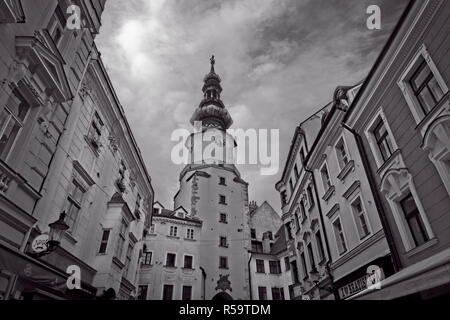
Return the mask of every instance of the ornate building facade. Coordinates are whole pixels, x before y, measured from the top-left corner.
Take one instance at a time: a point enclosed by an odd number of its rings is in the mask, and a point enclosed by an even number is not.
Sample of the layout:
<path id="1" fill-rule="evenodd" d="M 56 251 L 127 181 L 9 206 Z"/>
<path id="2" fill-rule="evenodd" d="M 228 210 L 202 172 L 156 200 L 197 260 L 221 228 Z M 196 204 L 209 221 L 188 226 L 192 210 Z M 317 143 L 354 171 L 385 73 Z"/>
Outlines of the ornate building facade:
<path id="1" fill-rule="evenodd" d="M 151 181 L 121 105 L 117 98 L 94 41 L 101 25 L 100 19 L 106 0 L 84 1 L 46 0 L 40 1 L 1 1 L 0 34 L 0 98 L 1 126 L 0 149 L 0 211 L 0 293 L 4 299 L 90 299 L 98 296 L 127 299 L 136 295 L 137 273 L 142 244 L 143 230 L 149 226 L 154 198 Z M 67 27 L 67 7 L 75 4 L 80 10 L 80 29 Z M 66 282 L 74 268 L 79 270 L 80 287 L 70 288 Z"/>

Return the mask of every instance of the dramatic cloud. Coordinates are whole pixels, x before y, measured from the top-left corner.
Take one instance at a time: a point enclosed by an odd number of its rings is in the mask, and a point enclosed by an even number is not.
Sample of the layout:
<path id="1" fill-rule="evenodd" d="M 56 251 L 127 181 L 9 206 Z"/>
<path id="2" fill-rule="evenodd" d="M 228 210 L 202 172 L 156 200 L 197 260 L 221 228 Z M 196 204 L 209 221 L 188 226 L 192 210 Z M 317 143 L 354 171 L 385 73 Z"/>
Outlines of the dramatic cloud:
<path id="1" fill-rule="evenodd" d="M 233 128 L 280 129 L 280 172 L 275 176 L 261 176 L 257 166 L 240 166 L 242 177 L 250 183 L 250 198 L 260 202 L 267 200 L 280 212 L 279 198 L 274 187 L 281 174 L 295 127 L 303 120 L 329 102 L 336 86 L 354 84 L 364 79 L 408 1 L 386 0 L 213 0 L 124 0 L 108 1 L 102 18 L 103 26 L 97 40 L 104 61 L 142 152 L 153 182 L 157 198 L 167 207 L 172 207 L 172 198 L 178 190 L 178 174 L 183 167 L 172 164 L 170 156 L 173 145 L 169 138 L 173 130 L 179 128 L 190 128 L 189 119 L 202 97 L 201 90 L 203 77 L 209 70 L 209 56 L 216 55 L 216 71 L 221 75 L 224 91 L 222 97 L 234 120 Z M 379 5 L 382 11 L 382 29 L 378 31 L 366 29 L 366 8 L 372 4 Z"/>

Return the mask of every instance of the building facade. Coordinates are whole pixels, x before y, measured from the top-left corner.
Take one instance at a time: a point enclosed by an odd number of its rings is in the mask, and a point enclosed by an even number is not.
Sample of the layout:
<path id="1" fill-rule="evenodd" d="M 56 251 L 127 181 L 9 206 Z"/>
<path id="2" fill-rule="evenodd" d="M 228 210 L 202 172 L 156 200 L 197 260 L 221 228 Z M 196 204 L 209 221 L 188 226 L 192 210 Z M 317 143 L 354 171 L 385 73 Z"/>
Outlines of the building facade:
<path id="1" fill-rule="evenodd" d="M 200 266 L 200 248 L 198 242 L 201 233 L 202 223 L 200 219 L 191 217 L 185 209 L 181 207 L 174 211 L 168 210 L 161 206 L 155 205 L 150 229 L 144 240 L 143 255 L 140 264 L 141 264 L 138 299 L 143 300 L 204 300 L 204 274 Z"/>
<path id="2" fill-rule="evenodd" d="M 5 299 L 37 299 L 94 298 L 98 296 L 126 299 L 136 296 L 138 263 L 144 229 L 149 227 L 153 202 L 153 191 L 150 178 L 121 106 L 118 100 L 94 42 L 95 35 L 99 32 L 101 15 L 106 1 L 62 1 L 0 1 L 2 6 L 7 6 L 9 10 L 2 10 L 0 29 L 0 78 L 2 78 L 0 94 L 1 126 L 1 157 L 0 164 L 2 187 L 0 198 L 1 212 L 0 266 L 1 272 L 0 291 Z M 54 250 L 45 254 L 37 254 L 34 240 L 49 234 L 45 243 L 49 247 L 52 233 L 49 227 L 56 221 L 65 229 Z M 80 28 L 69 28 L 66 21 L 69 16 L 67 9 L 69 5 L 76 5 L 80 10 Z M 68 270 L 74 266 L 80 270 L 81 288 L 71 289 L 67 287 Z"/>
<path id="3" fill-rule="evenodd" d="M 251 300 L 290 300 L 291 296 L 290 291 L 290 287 L 293 283 L 292 279 L 291 266 L 286 244 L 285 229 L 283 225 L 273 237 L 275 241 L 272 246 L 269 246 L 270 240 L 267 236 L 264 239 L 265 243 L 263 251 L 250 251 L 249 270 L 249 275 L 251 290 Z"/>
<path id="4" fill-rule="evenodd" d="M 450 242 L 448 208 L 450 204 L 450 187 L 449 144 L 450 140 L 449 101 L 450 61 L 448 57 L 450 6 L 449 1 L 430 0 L 426 1 L 411 1 L 408 7 L 353 103 L 344 123 L 360 137 L 362 147 L 367 155 L 368 174 L 372 179 L 381 200 L 379 210 L 380 216 L 387 221 L 387 233 L 391 233 L 399 271 L 381 282 L 379 290 L 367 289 L 356 297 L 362 299 L 393 299 L 400 298 L 425 299 L 439 297 L 448 297 L 450 279 L 448 275 Z"/>

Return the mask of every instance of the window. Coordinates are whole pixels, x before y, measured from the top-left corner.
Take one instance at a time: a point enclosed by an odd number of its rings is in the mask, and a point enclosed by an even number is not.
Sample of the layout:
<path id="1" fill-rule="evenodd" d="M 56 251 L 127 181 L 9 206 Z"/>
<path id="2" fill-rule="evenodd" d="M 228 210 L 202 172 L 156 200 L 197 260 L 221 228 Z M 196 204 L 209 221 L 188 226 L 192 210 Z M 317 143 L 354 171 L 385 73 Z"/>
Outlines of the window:
<path id="1" fill-rule="evenodd" d="M 267 300 L 267 288 L 265 287 L 258 287 L 258 294 L 259 300 Z"/>
<path id="2" fill-rule="evenodd" d="M 304 200 L 301 200 L 300 202 L 300 206 L 302 218 L 302 223 L 306 218 L 306 209 L 305 205 Z"/>
<path id="3" fill-rule="evenodd" d="M 143 265 L 150 266 L 152 262 L 152 252 L 147 252 L 147 251 L 143 253 Z"/>
<path id="4" fill-rule="evenodd" d="M 48 26 L 48 29 L 52 38 L 53 38 L 54 43 L 58 46 L 60 41 L 62 37 L 63 30 L 65 29 L 66 24 L 66 20 L 63 9 L 61 7 L 59 3 L 56 7 L 54 14 Z"/>
<path id="5" fill-rule="evenodd" d="M 413 93 L 419 104 L 422 110 L 425 115 L 429 113 L 434 107 L 442 98 L 444 96 L 444 92 L 440 86 L 426 61 L 421 57 L 418 62 L 419 62 L 419 66 L 410 79 L 409 83 L 412 89 Z"/>
<path id="6" fill-rule="evenodd" d="M 141 205 L 141 201 L 142 199 L 139 193 L 138 195 L 137 193 L 136 204 L 135 203 L 136 210 L 139 210 Z"/>
<path id="7" fill-rule="evenodd" d="M 290 264 L 289 257 L 285 257 L 284 259 L 285 267 L 285 271 L 289 271 L 290 269 Z"/>
<path id="8" fill-rule="evenodd" d="M 347 251 L 347 249 L 344 234 L 341 223 L 340 218 L 337 218 L 333 223 L 333 227 L 337 245 L 338 247 L 339 254 L 341 255 Z"/>
<path id="9" fill-rule="evenodd" d="M 421 217 L 415 201 L 411 193 L 409 193 L 404 199 L 400 201 L 400 204 L 404 214 L 412 237 L 414 242 L 415 246 L 419 246 L 430 240 Z"/>
<path id="10" fill-rule="evenodd" d="M 382 119 L 379 119 L 378 123 L 373 130 L 373 134 L 375 139 L 376 144 L 383 160 L 383 162 L 387 161 L 391 156 L 394 152 L 394 148 L 392 144 L 391 139 L 386 128 Z"/>
<path id="11" fill-rule="evenodd" d="M 405 70 L 401 76 L 397 83 L 405 97 L 407 103 L 412 113 L 416 123 L 420 123 L 425 116 L 441 101 L 443 97 L 448 91 L 447 85 L 436 66 L 425 45 L 422 45 L 419 51 Z"/>
<path id="12" fill-rule="evenodd" d="M 338 160 L 339 165 L 341 170 L 346 166 L 349 161 L 349 159 L 346 148 L 343 138 L 341 138 L 336 145 L 336 152 Z"/>
<path id="13" fill-rule="evenodd" d="M 119 231 L 119 235 L 117 244 L 115 252 L 115 257 L 116 257 L 120 260 L 122 257 L 123 247 L 125 242 L 127 229 L 128 227 L 127 223 L 124 221 L 126 220 L 122 220 L 121 223 Z"/>
<path id="14" fill-rule="evenodd" d="M 312 184 L 308 185 L 307 190 L 309 205 L 310 209 L 311 208 L 313 207 L 315 203 L 312 189 L 312 185 L 310 185 Z"/>
<path id="15" fill-rule="evenodd" d="M 291 195 L 294 191 L 294 187 L 293 184 L 292 179 L 289 179 L 289 183 Z"/>
<path id="16" fill-rule="evenodd" d="M 105 254 L 106 252 L 108 242 L 110 234 L 110 230 L 108 229 L 104 229 L 102 234 L 100 246 L 99 251 L 100 254 Z"/>
<path id="17" fill-rule="evenodd" d="M 259 273 L 265 273 L 265 267 L 264 260 L 256 259 L 256 270 L 257 268 L 256 272 Z"/>
<path id="18" fill-rule="evenodd" d="M 226 196 L 223 195 L 219 195 L 219 204 L 227 205 L 225 204 L 227 204 L 226 201 Z"/>
<path id="19" fill-rule="evenodd" d="M 222 236 L 220 237 L 219 246 L 222 247 L 226 247 L 224 248 L 228 247 L 227 238 L 227 237 Z"/>
<path id="20" fill-rule="evenodd" d="M 191 300 L 192 298 L 192 286 L 183 286 L 182 289 L 182 300 L 186 301 L 187 300 Z"/>
<path id="21" fill-rule="evenodd" d="M 76 222 L 78 218 L 79 213 L 84 194 L 84 190 L 74 179 L 69 187 L 68 204 L 66 222 L 69 227 L 69 231 L 73 233 L 75 228 Z"/>
<path id="22" fill-rule="evenodd" d="M 252 252 L 257 253 L 262 253 L 263 251 L 263 246 L 262 242 L 258 241 L 253 241 L 251 242 L 252 248 Z"/>
<path id="23" fill-rule="evenodd" d="M 155 234 L 155 224 L 151 224 L 150 229 L 150 234 Z"/>
<path id="24" fill-rule="evenodd" d="M 219 258 L 219 268 L 222 269 L 228 269 L 228 261 L 227 257 L 222 257 L 224 256 L 220 257 Z"/>
<path id="25" fill-rule="evenodd" d="M 320 171 L 321 173 L 322 181 L 325 192 L 331 187 L 331 183 L 329 174 L 328 169 L 326 164 L 324 163 Z"/>
<path id="26" fill-rule="evenodd" d="M 296 228 L 296 232 L 297 232 L 301 229 L 300 224 L 300 218 L 299 216 L 300 210 L 301 209 L 297 208 L 294 213 L 294 217 Z"/>
<path id="27" fill-rule="evenodd" d="M 315 271 L 316 269 L 316 267 L 314 255 L 312 245 L 312 243 L 309 243 L 307 246 L 307 247 L 309 258 L 310 263 L 311 271 Z"/>
<path id="28" fill-rule="evenodd" d="M 226 225 L 227 221 L 227 214 L 225 213 L 220 213 L 220 217 L 219 222 L 221 223 L 225 223 Z"/>
<path id="29" fill-rule="evenodd" d="M 127 249 L 126 256 L 125 266 L 124 275 L 127 276 L 128 274 L 129 268 L 131 264 L 132 259 L 132 255 L 134 248 L 134 243 L 130 241 L 130 242 Z"/>
<path id="30" fill-rule="evenodd" d="M 14 146 L 15 141 L 24 125 L 25 121 L 30 109 L 30 107 L 22 95 L 21 95 L 16 88 L 12 93 L 7 102 L 0 115 L 0 159 L 5 160 Z"/>
<path id="31" fill-rule="evenodd" d="M 273 288 L 271 289 L 272 293 L 272 300 L 278 301 L 280 300 L 284 300 L 284 292 L 283 288 Z"/>
<path id="32" fill-rule="evenodd" d="M 352 209 L 354 216 L 360 239 L 363 239 L 369 235 L 370 233 L 368 226 L 364 209 L 360 197 L 357 197 L 351 204 Z"/>
<path id="33" fill-rule="evenodd" d="M 267 231 L 266 233 L 269 240 L 273 240 L 273 235 L 271 231 Z"/>
<path id="34" fill-rule="evenodd" d="M 297 164 L 295 164 L 294 167 L 294 171 L 296 179 L 298 180 L 299 176 L 300 176 Z"/>
<path id="35" fill-rule="evenodd" d="M 192 229 L 187 229 L 187 239 L 192 240 L 194 240 L 194 230 Z"/>
<path id="36" fill-rule="evenodd" d="M 304 165 L 305 159 L 305 153 L 303 147 L 300 151 L 300 157 L 302 164 L 303 165 Z"/>
<path id="37" fill-rule="evenodd" d="M 93 147 L 97 150 L 101 147 L 100 143 L 101 133 L 103 125 L 103 123 L 98 113 L 96 112 L 95 111 L 94 116 L 89 129 L 88 136 L 89 141 Z"/>
<path id="38" fill-rule="evenodd" d="M 320 230 L 319 230 L 315 233 L 315 237 L 317 245 L 319 257 L 319 263 L 323 261 L 325 257 L 325 255 L 322 240 Z"/>
<path id="39" fill-rule="evenodd" d="M 178 228 L 175 226 L 170 226 L 170 236 L 173 237 L 177 237 L 178 232 Z"/>
<path id="40" fill-rule="evenodd" d="M 186 255 L 184 257 L 184 268 L 187 269 L 193 269 L 193 257 L 194 256 Z"/>
<path id="41" fill-rule="evenodd" d="M 176 265 L 176 254 L 172 253 L 167 253 L 166 260 L 166 267 L 175 267 Z"/>
<path id="42" fill-rule="evenodd" d="M 308 273 L 307 269 L 306 260 L 304 252 L 301 252 L 300 256 L 301 258 L 302 268 L 304 276 L 304 279 L 308 278 Z"/>
<path id="43" fill-rule="evenodd" d="M 173 285 L 164 285 L 163 290 L 163 296 L 162 300 L 172 300 L 173 298 Z"/>
<path id="44" fill-rule="evenodd" d="M 140 285 L 138 288 L 138 300 L 147 300 L 148 285 Z"/>
<path id="45" fill-rule="evenodd" d="M 253 227 L 251 230 L 251 237 L 252 239 L 256 239 L 256 231 Z"/>
<path id="46" fill-rule="evenodd" d="M 292 240 L 293 238 L 291 226 L 291 223 L 289 222 L 288 221 L 285 225 L 287 235 L 289 240 Z"/>
<path id="47" fill-rule="evenodd" d="M 226 186 L 226 178 L 222 177 L 219 177 L 219 185 Z"/>
<path id="48" fill-rule="evenodd" d="M 269 261 L 269 272 L 272 274 L 280 274 L 281 272 L 281 270 L 280 261 L 276 260 L 277 261 Z"/>
<path id="49" fill-rule="evenodd" d="M 282 206 L 283 205 L 284 207 L 287 203 L 287 196 L 286 191 L 282 191 L 280 194 Z"/>

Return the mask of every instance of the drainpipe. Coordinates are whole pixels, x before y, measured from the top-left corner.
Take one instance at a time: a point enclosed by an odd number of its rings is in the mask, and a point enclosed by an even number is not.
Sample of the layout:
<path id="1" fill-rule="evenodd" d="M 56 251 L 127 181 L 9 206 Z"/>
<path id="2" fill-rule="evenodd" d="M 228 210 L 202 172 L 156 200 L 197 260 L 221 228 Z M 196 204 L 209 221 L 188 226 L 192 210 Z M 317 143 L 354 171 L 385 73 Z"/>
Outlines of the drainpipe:
<path id="1" fill-rule="evenodd" d="M 248 261 L 248 265 L 249 281 L 249 286 L 250 300 L 252 300 L 253 299 L 252 294 L 252 289 L 251 272 L 250 267 L 251 263 L 252 255 L 250 252 L 250 257 Z"/>
<path id="2" fill-rule="evenodd" d="M 206 273 L 203 267 L 200 267 L 201 271 L 202 271 L 202 275 L 203 283 L 202 292 L 203 300 L 206 300 Z"/>
<path id="3" fill-rule="evenodd" d="M 361 156 L 363 167 L 368 179 L 372 194 L 373 194 L 376 206 L 378 209 L 378 214 L 380 218 L 381 223 L 385 233 L 389 248 L 391 252 L 394 271 L 397 272 L 401 269 L 401 262 L 397 248 L 396 248 L 391 229 L 390 229 L 386 214 L 382 202 L 381 198 L 378 192 L 377 184 L 370 168 L 368 157 L 364 147 L 363 142 L 361 137 L 355 130 L 351 128 L 346 124 L 342 122 L 341 125 L 344 129 L 348 130 L 355 138 L 357 144 L 358 150 Z"/>
<path id="4" fill-rule="evenodd" d="M 312 181 L 317 201 L 316 200 L 319 212 L 319 216 L 321 223 L 322 229 L 322 233 L 325 241 L 327 253 L 329 262 L 328 260 L 326 267 L 326 271 L 331 281 L 331 292 L 334 296 L 336 300 L 339 300 L 339 296 L 334 286 L 334 279 L 333 275 L 331 271 L 330 263 L 331 259 L 331 254 L 328 237 L 326 232 L 325 227 L 323 216 L 323 212 L 321 207 L 315 179 L 313 171 L 308 168 L 304 166 L 306 172 L 310 173 L 312 177 Z"/>

